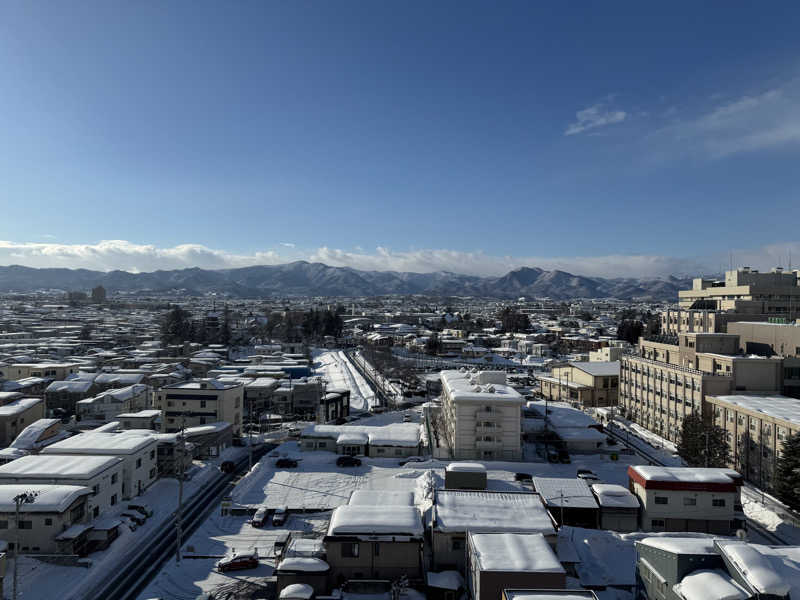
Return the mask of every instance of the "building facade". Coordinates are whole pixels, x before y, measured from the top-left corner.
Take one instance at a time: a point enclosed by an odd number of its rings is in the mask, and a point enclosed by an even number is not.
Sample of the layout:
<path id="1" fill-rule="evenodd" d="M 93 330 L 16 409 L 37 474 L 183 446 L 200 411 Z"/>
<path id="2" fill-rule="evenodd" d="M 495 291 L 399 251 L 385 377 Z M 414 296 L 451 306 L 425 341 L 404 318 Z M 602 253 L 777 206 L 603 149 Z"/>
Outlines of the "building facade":
<path id="1" fill-rule="evenodd" d="M 242 425 L 243 397 L 243 383 L 236 381 L 231 382 L 212 379 L 201 379 L 164 386 L 155 393 L 154 408 L 162 410 L 162 433 L 176 433 L 183 427 L 191 427 L 224 421 L 231 423 L 235 435 L 240 434 Z"/>

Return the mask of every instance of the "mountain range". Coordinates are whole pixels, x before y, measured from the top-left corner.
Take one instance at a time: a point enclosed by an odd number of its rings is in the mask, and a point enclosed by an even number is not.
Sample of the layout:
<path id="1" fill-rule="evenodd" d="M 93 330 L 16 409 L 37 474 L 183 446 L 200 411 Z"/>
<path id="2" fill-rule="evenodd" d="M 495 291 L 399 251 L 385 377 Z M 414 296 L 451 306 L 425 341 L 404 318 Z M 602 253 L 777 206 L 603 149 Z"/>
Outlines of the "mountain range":
<path id="1" fill-rule="evenodd" d="M 607 278 L 581 276 L 558 270 L 549 271 L 533 267 L 521 267 L 499 277 L 480 277 L 447 272 L 418 273 L 387 271 L 364 271 L 346 267 L 334 267 L 319 263 L 298 261 L 286 264 L 214 270 L 195 268 L 137 273 L 116 270 L 108 272 L 60 268 L 33 268 L 15 265 L 0 267 L 0 292 L 29 292 L 39 290 L 87 291 L 98 285 L 104 286 L 108 292 L 181 293 L 192 295 L 215 293 L 245 298 L 276 296 L 369 296 L 411 294 L 491 297 L 495 298 L 548 297 L 553 299 L 586 298 L 601 298 L 671 300 L 676 299 L 678 290 L 690 287 L 691 280 L 673 277 L 663 279 Z"/>

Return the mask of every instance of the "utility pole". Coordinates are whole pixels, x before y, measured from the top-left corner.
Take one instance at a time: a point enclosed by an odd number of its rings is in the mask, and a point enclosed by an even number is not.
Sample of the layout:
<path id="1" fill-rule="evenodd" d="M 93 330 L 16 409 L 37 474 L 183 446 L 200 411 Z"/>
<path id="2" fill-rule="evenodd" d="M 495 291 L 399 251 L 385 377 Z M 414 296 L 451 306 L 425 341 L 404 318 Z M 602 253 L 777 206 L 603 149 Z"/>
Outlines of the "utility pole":
<path id="1" fill-rule="evenodd" d="M 254 404 L 251 396 L 249 404 L 250 422 L 248 426 L 248 471 L 252 469 L 253 462 L 252 447 L 252 440 L 253 418 L 254 414 L 253 409 Z"/>
<path id="2" fill-rule="evenodd" d="M 185 413 L 181 415 L 181 427 L 178 438 L 180 451 L 179 456 L 178 481 L 178 508 L 176 514 L 176 564 L 180 566 L 181 558 L 182 534 L 183 487 L 184 473 L 185 445 Z"/>
<path id="3" fill-rule="evenodd" d="M 17 600 L 17 596 L 18 589 L 17 585 L 18 579 L 18 566 L 20 551 L 20 508 L 22 504 L 32 504 L 38 495 L 38 492 L 29 491 L 21 493 L 14 497 L 15 507 L 15 538 L 14 559 L 13 582 L 13 600 Z"/>

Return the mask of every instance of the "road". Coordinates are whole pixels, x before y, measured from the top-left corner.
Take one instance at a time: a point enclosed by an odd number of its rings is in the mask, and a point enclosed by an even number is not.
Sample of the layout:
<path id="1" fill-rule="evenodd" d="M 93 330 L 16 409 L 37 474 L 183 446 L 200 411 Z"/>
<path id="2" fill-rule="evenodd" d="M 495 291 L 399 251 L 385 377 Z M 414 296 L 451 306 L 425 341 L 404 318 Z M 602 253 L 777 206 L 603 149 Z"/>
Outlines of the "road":
<path id="1" fill-rule="evenodd" d="M 127 557 L 126 568 L 121 569 L 114 578 L 102 583 L 86 595 L 80 600 L 106 600 L 110 598 L 121 600 L 134 600 L 155 576 L 167 561 L 175 557 L 176 545 L 175 514 L 150 540 L 143 543 Z M 230 474 L 220 474 L 219 478 L 204 490 L 194 495 L 186 504 L 183 515 L 183 540 L 188 540 L 192 533 L 212 511 L 218 508 L 223 497 L 230 494 L 237 478 L 248 469 L 248 457 L 244 456 L 236 465 L 235 471 Z M 271 443 L 254 451 L 254 461 L 277 446 Z"/>

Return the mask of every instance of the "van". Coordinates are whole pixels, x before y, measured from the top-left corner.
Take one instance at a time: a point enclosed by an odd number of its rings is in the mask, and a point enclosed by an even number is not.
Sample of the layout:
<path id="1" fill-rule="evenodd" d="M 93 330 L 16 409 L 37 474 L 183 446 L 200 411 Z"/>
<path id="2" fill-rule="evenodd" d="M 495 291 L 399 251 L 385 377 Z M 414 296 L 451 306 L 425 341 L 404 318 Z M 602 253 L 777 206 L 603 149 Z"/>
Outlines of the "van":
<path id="1" fill-rule="evenodd" d="M 260 506 L 256 511 L 253 517 L 250 522 L 253 527 L 259 528 L 264 527 L 267 520 L 268 511 L 266 507 Z"/>

